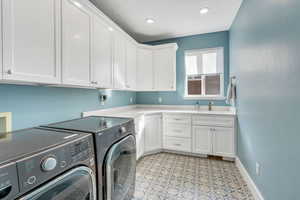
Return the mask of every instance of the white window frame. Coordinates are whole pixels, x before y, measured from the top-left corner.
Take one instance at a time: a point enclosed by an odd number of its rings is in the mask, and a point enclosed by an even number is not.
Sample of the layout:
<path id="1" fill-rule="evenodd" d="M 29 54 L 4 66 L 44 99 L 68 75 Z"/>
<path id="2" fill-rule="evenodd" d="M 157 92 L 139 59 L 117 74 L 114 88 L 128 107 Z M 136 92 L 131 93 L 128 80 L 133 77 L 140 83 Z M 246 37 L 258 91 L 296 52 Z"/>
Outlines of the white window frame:
<path id="1" fill-rule="evenodd" d="M 224 92 L 224 87 L 225 83 L 224 76 L 224 47 L 218 47 L 214 48 L 201 49 L 193 50 L 189 50 L 185 51 L 184 57 L 185 59 L 188 54 L 191 54 L 200 55 L 212 52 L 217 52 L 217 68 L 222 69 L 222 73 L 216 73 L 221 75 L 220 76 L 220 95 L 206 95 L 205 92 L 205 79 L 207 76 L 216 75 L 216 74 L 205 74 L 201 75 L 201 79 L 203 79 L 202 84 L 202 91 L 205 93 L 201 95 L 188 95 L 188 77 L 186 73 L 185 76 L 185 90 L 184 99 L 191 100 L 223 100 L 225 99 Z M 203 68 L 199 64 L 198 68 Z M 186 69 L 186 62 L 185 64 L 185 71 Z M 202 62 L 197 62 L 200 63 Z"/>

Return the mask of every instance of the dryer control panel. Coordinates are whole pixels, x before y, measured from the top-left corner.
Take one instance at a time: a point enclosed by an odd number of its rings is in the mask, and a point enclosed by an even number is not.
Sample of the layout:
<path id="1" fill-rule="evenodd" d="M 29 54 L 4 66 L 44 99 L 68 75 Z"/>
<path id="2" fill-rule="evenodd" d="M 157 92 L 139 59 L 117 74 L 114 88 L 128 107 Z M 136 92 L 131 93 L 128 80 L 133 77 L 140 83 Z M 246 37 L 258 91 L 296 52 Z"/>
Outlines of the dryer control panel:
<path id="1" fill-rule="evenodd" d="M 86 137 L 72 141 L 68 143 L 55 147 L 43 152 L 24 159 L 17 162 L 17 166 L 19 174 L 19 178 L 20 192 L 24 193 L 52 178 L 79 164 L 84 164 L 90 167 L 90 166 L 94 165 L 94 159 L 93 142 L 91 136 L 86 136 Z"/>

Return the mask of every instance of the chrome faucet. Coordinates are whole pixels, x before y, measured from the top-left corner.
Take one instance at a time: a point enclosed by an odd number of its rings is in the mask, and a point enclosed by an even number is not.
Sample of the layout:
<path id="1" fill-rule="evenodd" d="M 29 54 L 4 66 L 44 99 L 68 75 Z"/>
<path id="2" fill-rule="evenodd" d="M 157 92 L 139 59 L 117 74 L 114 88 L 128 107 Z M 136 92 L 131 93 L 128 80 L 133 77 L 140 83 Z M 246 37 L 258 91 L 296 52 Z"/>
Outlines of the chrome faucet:
<path id="1" fill-rule="evenodd" d="M 200 109 L 200 103 L 201 102 L 197 101 L 195 107 L 198 112 Z"/>
<path id="2" fill-rule="evenodd" d="M 208 110 L 211 111 L 212 111 L 212 105 L 214 104 L 211 100 L 208 105 Z"/>

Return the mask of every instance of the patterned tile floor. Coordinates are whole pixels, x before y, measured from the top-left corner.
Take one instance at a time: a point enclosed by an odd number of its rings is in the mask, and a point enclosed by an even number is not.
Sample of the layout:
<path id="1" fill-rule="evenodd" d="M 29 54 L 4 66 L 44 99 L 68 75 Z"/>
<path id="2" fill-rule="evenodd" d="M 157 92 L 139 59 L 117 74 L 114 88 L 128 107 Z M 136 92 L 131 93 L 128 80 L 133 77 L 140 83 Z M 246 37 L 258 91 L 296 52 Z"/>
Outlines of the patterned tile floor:
<path id="1" fill-rule="evenodd" d="M 230 162 L 187 156 L 165 153 L 162 153 L 154 155 L 148 156 L 139 161 L 137 168 L 136 190 L 134 200 L 254 200 L 247 186 L 234 163 Z"/>

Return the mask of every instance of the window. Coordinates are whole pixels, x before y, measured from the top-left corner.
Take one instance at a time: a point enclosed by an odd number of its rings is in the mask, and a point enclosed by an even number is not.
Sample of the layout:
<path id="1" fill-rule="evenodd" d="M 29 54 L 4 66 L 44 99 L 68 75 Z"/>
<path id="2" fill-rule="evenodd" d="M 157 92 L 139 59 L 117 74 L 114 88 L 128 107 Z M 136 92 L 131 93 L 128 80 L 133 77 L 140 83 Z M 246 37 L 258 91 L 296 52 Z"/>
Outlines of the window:
<path id="1" fill-rule="evenodd" d="M 195 99 L 202 99 L 200 98 L 209 99 L 220 99 L 224 98 L 224 66 L 223 47 L 218 47 L 220 48 L 208 49 L 194 50 L 186 51 L 185 54 L 186 79 L 185 96 L 186 98 Z"/>

